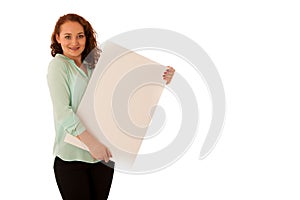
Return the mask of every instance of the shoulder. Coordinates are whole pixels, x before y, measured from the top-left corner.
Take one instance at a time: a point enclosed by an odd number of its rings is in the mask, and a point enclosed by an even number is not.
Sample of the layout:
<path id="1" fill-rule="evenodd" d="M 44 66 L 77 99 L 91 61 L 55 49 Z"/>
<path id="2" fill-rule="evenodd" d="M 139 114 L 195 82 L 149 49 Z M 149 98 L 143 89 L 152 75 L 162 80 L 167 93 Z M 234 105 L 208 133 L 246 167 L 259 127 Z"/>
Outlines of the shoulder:
<path id="1" fill-rule="evenodd" d="M 56 65 L 61 66 L 65 66 L 69 63 L 68 62 L 65 57 L 59 54 L 55 54 L 57 55 L 50 61 L 49 66 Z"/>
<path id="2" fill-rule="evenodd" d="M 48 71 L 59 71 L 63 72 L 62 71 L 66 72 L 67 71 L 67 67 L 68 63 L 65 59 L 58 54 L 49 62 Z"/>

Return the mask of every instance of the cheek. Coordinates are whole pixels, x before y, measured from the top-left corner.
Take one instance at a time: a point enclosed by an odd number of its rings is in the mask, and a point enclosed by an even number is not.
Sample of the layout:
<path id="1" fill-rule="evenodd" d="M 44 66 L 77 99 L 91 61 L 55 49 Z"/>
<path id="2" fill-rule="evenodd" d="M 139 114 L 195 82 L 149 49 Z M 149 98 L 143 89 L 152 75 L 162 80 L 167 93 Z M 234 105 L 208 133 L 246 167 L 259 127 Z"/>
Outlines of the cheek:
<path id="1" fill-rule="evenodd" d="M 61 40 L 61 46 L 64 47 L 69 45 L 69 42 L 67 40 L 63 40 L 62 42 Z"/>
<path id="2" fill-rule="evenodd" d="M 85 47 L 86 44 L 86 40 L 85 39 L 80 41 L 80 45 Z"/>

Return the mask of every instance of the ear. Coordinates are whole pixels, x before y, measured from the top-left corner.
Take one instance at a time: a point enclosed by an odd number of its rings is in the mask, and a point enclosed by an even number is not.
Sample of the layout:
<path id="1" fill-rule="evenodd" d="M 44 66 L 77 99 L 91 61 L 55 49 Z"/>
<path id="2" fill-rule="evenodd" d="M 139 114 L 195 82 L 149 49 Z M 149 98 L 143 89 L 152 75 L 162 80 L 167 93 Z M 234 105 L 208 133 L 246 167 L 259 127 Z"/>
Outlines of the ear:
<path id="1" fill-rule="evenodd" d="M 62 43 L 60 41 L 60 37 L 57 33 L 56 35 L 56 39 L 59 44 Z"/>

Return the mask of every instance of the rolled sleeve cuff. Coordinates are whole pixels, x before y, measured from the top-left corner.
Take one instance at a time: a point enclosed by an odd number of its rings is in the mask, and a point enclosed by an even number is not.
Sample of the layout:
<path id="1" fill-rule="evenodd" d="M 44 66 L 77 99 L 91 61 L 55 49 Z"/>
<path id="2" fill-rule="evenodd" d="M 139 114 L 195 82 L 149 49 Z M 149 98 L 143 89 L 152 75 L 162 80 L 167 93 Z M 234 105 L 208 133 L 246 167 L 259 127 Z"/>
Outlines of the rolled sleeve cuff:
<path id="1" fill-rule="evenodd" d="M 84 132 L 86 129 L 80 121 L 77 121 L 77 123 L 74 123 L 74 125 L 65 129 L 66 133 L 70 134 L 74 136 L 77 136 Z"/>

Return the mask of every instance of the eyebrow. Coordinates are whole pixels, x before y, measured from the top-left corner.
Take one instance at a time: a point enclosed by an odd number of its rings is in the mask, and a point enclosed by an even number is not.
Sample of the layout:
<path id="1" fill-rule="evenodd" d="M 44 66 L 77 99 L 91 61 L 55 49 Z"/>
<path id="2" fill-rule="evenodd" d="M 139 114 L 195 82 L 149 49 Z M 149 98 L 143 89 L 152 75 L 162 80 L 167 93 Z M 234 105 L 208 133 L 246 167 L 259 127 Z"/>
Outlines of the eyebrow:
<path id="1" fill-rule="evenodd" d="M 81 32 L 77 33 L 77 35 L 82 34 L 84 34 L 84 32 Z M 63 35 L 73 35 L 70 33 L 66 33 Z"/>

